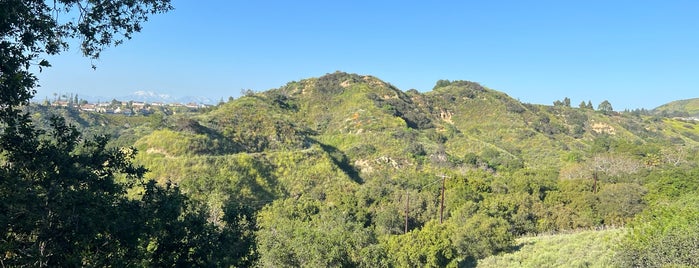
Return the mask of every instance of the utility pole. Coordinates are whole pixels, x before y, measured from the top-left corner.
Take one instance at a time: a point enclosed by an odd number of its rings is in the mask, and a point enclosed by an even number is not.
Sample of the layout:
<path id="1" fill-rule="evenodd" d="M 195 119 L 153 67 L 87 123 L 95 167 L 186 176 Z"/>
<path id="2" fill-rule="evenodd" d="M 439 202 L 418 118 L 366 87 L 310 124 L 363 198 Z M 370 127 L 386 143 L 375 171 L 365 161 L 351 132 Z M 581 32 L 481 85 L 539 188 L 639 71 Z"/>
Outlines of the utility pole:
<path id="1" fill-rule="evenodd" d="M 408 229 L 408 223 L 409 205 L 409 193 L 407 189 L 406 190 L 406 199 L 405 216 L 405 224 L 404 233 L 406 233 L 407 235 Z"/>
<path id="2" fill-rule="evenodd" d="M 593 192 L 596 193 L 597 193 L 597 189 L 598 175 L 597 171 L 595 170 L 593 173 L 593 180 L 594 178 L 593 187 Z"/>
<path id="3" fill-rule="evenodd" d="M 442 177 L 441 199 L 440 212 L 440 224 L 444 223 L 443 222 L 443 212 L 444 208 L 445 190 L 445 181 L 447 177 L 446 175 L 441 175 L 437 177 Z"/>

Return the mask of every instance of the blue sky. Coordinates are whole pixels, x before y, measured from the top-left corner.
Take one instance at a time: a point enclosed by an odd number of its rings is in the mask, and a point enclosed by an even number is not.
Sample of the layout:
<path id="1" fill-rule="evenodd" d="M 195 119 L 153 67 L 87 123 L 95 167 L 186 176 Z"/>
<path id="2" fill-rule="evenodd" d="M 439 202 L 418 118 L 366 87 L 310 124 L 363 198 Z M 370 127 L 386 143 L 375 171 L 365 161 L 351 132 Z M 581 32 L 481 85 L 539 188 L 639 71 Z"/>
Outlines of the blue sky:
<path id="1" fill-rule="evenodd" d="M 82 57 L 76 48 L 50 59 L 54 67 L 40 73 L 39 98 L 56 92 L 95 96 L 123 96 L 139 90 L 151 91 L 178 96 L 205 96 L 215 100 L 239 96 L 242 89 L 265 90 L 281 86 L 290 81 L 319 76 L 336 71 L 373 75 L 405 91 L 412 88 L 428 92 L 439 79 L 475 81 L 525 102 L 544 104 L 569 97 L 574 105 L 589 99 L 596 105 L 603 100 L 609 100 L 615 109 L 652 108 L 673 100 L 699 97 L 699 1 L 375 1 L 292 1 L 172 0 L 176 9 L 170 13 L 153 17 L 133 39 L 120 46 L 107 49 L 96 63 L 97 71 L 90 68 L 91 60 Z"/>

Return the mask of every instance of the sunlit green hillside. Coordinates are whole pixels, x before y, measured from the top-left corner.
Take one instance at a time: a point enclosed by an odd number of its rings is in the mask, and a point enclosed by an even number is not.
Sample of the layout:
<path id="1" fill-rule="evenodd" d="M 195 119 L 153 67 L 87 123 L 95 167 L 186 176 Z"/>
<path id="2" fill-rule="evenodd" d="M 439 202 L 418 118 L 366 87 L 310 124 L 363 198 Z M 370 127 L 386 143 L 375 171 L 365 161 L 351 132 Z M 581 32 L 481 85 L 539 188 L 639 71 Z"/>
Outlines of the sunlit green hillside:
<path id="1" fill-rule="evenodd" d="M 208 207 L 209 221 L 222 225 L 228 221 L 226 207 L 231 204 L 251 210 L 256 215 L 249 233 L 256 234 L 253 257 L 261 267 L 334 266 L 390 267 L 432 267 L 482 265 L 501 266 L 589 266 L 604 267 L 615 261 L 609 251 L 614 243 L 634 244 L 640 237 L 621 240 L 621 229 L 555 236 L 519 237 L 526 235 L 628 225 L 643 226 L 637 216 L 697 190 L 699 129 L 694 122 L 639 110 L 631 112 L 600 111 L 587 104 L 572 107 L 568 98 L 550 105 L 522 103 L 504 93 L 472 82 L 440 80 L 430 92 L 403 91 L 375 77 L 338 72 L 319 77 L 290 82 L 276 89 L 250 93 L 208 109 L 180 112 L 164 110 L 147 115 L 88 115 L 62 109 L 32 108 L 36 122 L 44 122 L 50 112 L 66 116 L 86 133 L 113 135 L 112 146 L 133 146 L 139 152 L 134 160 L 151 171 L 145 175 L 163 184 L 174 184 L 193 200 Z M 638 251 L 626 252 L 626 257 L 644 251 L 640 245 Z"/>
<path id="2" fill-rule="evenodd" d="M 653 110 L 657 113 L 665 113 L 669 115 L 682 116 L 688 116 L 699 117 L 699 98 L 692 98 L 694 99 L 679 100 L 668 103 L 660 106 Z"/>

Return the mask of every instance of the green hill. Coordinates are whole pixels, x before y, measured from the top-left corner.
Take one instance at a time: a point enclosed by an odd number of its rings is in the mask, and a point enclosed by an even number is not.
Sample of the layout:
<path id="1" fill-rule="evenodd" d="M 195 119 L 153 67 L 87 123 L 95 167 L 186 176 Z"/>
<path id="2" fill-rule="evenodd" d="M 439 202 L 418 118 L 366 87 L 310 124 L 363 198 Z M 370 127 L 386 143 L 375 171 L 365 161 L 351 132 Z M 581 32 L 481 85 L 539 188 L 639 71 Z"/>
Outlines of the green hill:
<path id="1" fill-rule="evenodd" d="M 665 114 L 682 117 L 699 117 L 699 98 L 692 98 L 694 99 L 679 100 L 675 101 L 662 105 L 652 110 L 656 113 L 661 114 Z"/>
<path id="2" fill-rule="evenodd" d="M 129 117 L 111 115 L 89 116 L 67 113 L 87 131 L 114 135 L 113 146 L 134 146 L 139 152 L 134 161 L 151 170 L 146 176 L 162 183 L 175 183 L 185 194 L 209 207 L 210 222 L 226 222 L 224 204 L 237 203 L 255 211 L 256 257 L 260 266 L 366 266 L 370 267 L 465 266 L 494 254 L 511 251 L 522 244 L 514 239 L 523 235 L 609 226 L 624 226 L 661 198 L 675 192 L 657 189 L 683 189 L 688 192 L 696 191 L 685 183 L 695 178 L 681 170 L 695 170 L 699 164 L 699 128 L 692 122 L 639 113 L 622 113 L 572 107 L 564 101 L 551 106 L 522 103 L 502 92 L 472 82 L 440 80 L 430 92 L 403 91 L 373 76 L 336 72 L 319 77 L 290 82 L 278 88 L 256 93 L 252 92 L 210 109 L 185 113 L 167 113 Z M 580 235 L 581 243 L 572 247 L 585 247 L 598 238 Z M 442 182 L 444 186 L 443 214 L 441 200 Z M 38 110 L 36 118 L 40 121 L 44 112 Z M 566 260 L 546 257 L 550 261 Z"/>

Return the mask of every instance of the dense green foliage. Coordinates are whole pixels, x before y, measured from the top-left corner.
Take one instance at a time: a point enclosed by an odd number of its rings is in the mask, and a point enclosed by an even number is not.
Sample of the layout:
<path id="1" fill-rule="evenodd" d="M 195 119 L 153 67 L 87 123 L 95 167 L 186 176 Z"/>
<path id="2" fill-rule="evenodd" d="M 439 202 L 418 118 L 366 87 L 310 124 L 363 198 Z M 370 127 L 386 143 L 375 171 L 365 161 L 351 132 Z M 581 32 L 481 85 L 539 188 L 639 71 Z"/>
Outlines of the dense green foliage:
<path id="1" fill-rule="evenodd" d="M 699 262 L 696 257 L 699 253 L 699 228 L 696 224 L 699 220 L 699 200 L 694 196 L 688 196 L 669 204 L 657 205 L 638 217 L 631 227 L 622 244 L 618 261 L 621 266 L 648 267 L 682 266 L 693 267 L 699 266 Z"/>
<path id="2" fill-rule="evenodd" d="M 683 266 L 694 267 L 699 266 L 699 262 L 696 257 L 699 253 L 699 225 L 699 199 L 696 194 L 699 190 L 699 169 L 687 170 L 673 170 L 660 174 L 651 182 L 653 191 L 648 195 L 651 205 L 647 210 L 642 213 L 630 224 L 630 228 L 621 244 L 617 260 L 620 266 L 649 267 Z"/>

